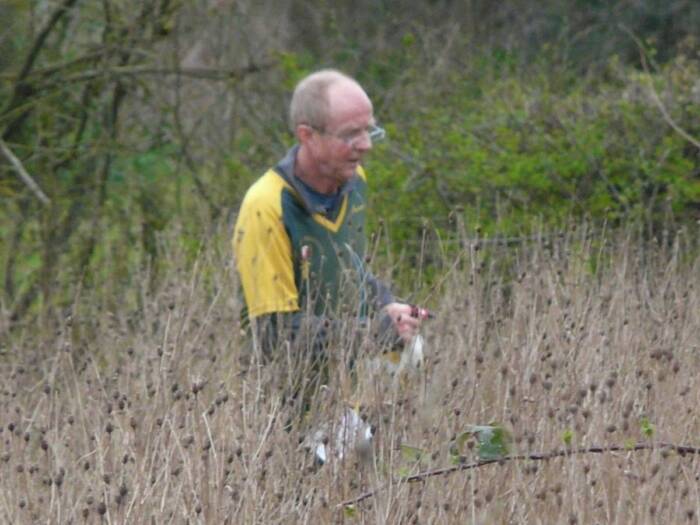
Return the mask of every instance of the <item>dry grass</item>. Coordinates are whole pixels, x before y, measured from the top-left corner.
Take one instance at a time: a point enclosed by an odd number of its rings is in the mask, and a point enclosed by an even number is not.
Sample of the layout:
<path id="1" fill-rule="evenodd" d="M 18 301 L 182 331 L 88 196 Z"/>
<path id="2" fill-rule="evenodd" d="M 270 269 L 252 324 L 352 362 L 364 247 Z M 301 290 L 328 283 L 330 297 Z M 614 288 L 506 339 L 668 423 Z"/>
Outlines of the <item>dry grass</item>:
<path id="1" fill-rule="evenodd" d="M 659 441 L 698 446 L 699 418 L 700 313 L 698 231 L 687 232 L 665 246 L 636 242 L 633 235 L 590 236 L 578 229 L 551 243 L 535 242 L 512 248 L 469 249 L 445 263 L 443 286 L 431 297 L 437 318 L 426 327 L 430 359 L 422 375 L 395 391 L 364 381 L 355 392 L 342 365 L 332 371 L 331 390 L 316 400 L 322 418 L 340 410 L 347 398 L 361 396 L 377 432 L 374 461 L 357 463 L 353 458 L 316 469 L 300 445 L 301 433 L 282 429 L 288 415 L 271 378 L 275 371 L 245 360 L 237 317 L 238 299 L 225 248 L 204 253 L 191 271 L 177 270 L 177 253 L 172 253 L 173 269 L 162 289 L 133 298 L 78 298 L 71 316 L 48 317 L 7 337 L 0 363 L 0 522 L 11 523 L 670 523 L 697 522 L 700 511 L 699 457 L 663 450 L 576 455 L 543 461 L 509 461 L 406 484 L 399 476 L 450 464 L 449 441 L 468 425 L 497 421 L 512 431 L 515 450 L 522 453 L 561 450 L 568 434 L 574 447 Z M 422 460 L 411 463 L 399 453 L 402 442 L 427 451 Z M 348 510 L 337 504 L 378 487 L 382 489 Z M 644 417 L 654 426 L 652 437 L 641 431 Z M 476 459 L 475 449 L 467 449 L 467 462 Z M 139 308 L 114 307 L 132 300 Z"/>

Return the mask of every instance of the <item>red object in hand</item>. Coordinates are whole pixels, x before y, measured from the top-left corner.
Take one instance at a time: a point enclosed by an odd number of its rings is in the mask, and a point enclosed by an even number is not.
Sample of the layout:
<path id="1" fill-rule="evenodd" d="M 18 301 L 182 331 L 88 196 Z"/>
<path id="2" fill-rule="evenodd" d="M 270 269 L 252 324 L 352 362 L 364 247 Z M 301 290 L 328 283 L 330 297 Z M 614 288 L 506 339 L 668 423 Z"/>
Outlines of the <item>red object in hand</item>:
<path id="1" fill-rule="evenodd" d="M 411 314 L 410 312 L 411 317 L 418 318 L 422 320 L 434 318 L 434 315 L 426 309 L 419 307 L 415 305 L 411 305 Z"/>

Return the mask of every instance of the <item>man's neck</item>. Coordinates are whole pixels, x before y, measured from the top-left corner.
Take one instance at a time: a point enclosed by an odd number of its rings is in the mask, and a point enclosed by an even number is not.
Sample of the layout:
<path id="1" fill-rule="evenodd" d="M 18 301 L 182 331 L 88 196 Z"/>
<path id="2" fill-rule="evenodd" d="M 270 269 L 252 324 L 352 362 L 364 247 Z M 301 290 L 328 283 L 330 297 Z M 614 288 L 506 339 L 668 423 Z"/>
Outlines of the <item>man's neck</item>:
<path id="1" fill-rule="evenodd" d="M 332 180 L 322 177 L 318 169 L 309 157 L 307 150 L 303 146 L 299 148 L 294 166 L 294 175 L 314 190 L 321 194 L 330 195 L 336 193 L 339 189 L 338 183 Z"/>

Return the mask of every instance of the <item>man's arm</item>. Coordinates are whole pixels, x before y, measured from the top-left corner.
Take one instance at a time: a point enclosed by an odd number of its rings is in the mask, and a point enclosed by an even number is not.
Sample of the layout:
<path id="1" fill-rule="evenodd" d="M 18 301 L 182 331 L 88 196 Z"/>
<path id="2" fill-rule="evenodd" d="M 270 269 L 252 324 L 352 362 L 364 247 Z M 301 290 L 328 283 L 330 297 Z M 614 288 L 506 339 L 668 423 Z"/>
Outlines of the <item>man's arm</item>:
<path id="1" fill-rule="evenodd" d="M 413 315 L 413 306 L 396 301 L 388 286 L 369 272 L 366 272 L 366 279 L 371 291 L 374 305 L 379 313 L 379 319 L 377 337 L 379 342 L 391 345 L 401 342 L 410 343 L 417 334 L 421 323 L 421 318 Z"/>
<path id="2" fill-rule="evenodd" d="M 338 323 L 324 317 L 309 315 L 305 312 L 297 311 L 288 313 L 272 313 L 259 316 L 254 321 L 254 328 L 258 344 L 264 356 L 269 359 L 278 354 L 278 349 L 287 342 L 296 346 L 302 345 L 314 356 L 321 356 L 327 347 L 333 330 L 338 328 Z"/>
<path id="3" fill-rule="evenodd" d="M 240 209 L 233 237 L 233 250 L 237 269 L 249 317 L 253 318 L 275 312 L 289 313 L 299 309 L 299 295 L 294 275 L 292 245 L 282 220 L 281 201 L 280 197 L 282 180 L 273 172 L 269 172 L 257 182 L 247 192 Z"/>

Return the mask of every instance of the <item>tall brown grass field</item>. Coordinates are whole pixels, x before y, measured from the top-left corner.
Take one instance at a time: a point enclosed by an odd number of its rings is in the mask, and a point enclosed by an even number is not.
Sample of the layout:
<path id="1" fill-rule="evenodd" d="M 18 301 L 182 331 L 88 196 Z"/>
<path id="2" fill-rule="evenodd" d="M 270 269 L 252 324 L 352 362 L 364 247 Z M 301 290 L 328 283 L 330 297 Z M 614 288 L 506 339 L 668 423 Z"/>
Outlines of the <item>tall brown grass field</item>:
<path id="1" fill-rule="evenodd" d="M 632 230 L 612 233 L 580 226 L 554 238 L 535 238 L 507 245 L 463 238 L 425 247 L 435 271 L 430 286 L 417 277 L 411 292 L 437 315 L 424 324 L 427 360 L 421 372 L 397 382 L 347 369 L 342 358 L 333 360 L 326 387 L 318 391 L 304 420 L 285 429 L 296 408 L 283 400 L 283 364 L 262 364 L 251 351 L 238 319 L 241 301 L 225 236 L 215 240 L 189 265 L 174 239 L 163 243 L 170 267 L 155 287 L 145 271 L 142 282 L 76 291 L 73 305 L 64 311 L 40 312 L 31 323 L 14 326 L 6 316 L 0 319 L 3 346 L 0 360 L 0 523 L 211 523 L 215 524 L 334 523 L 526 523 L 530 524 L 595 523 L 697 523 L 700 515 L 700 458 L 660 443 L 700 447 L 700 263 L 697 225 L 658 240 L 644 240 Z M 350 403 L 357 403 L 376 430 L 371 458 L 349 455 L 318 468 L 302 443 L 307 432 L 321 421 L 332 421 Z M 478 445 L 469 440 L 454 458 L 454 439 L 470 425 L 491 423 L 505 427 L 512 435 L 511 454 L 564 453 L 549 459 L 512 459 L 416 479 L 407 477 L 438 468 L 478 464 Z M 596 446 L 621 448 L 600 453 L 565 453 Z M 341 338 L 329 351 L 343 357 L 345 344 Z M 635 444 L 650 445 L 649 449 L 631 450 Z M 407 445 L 421 453 L 404 454 Z"/>

